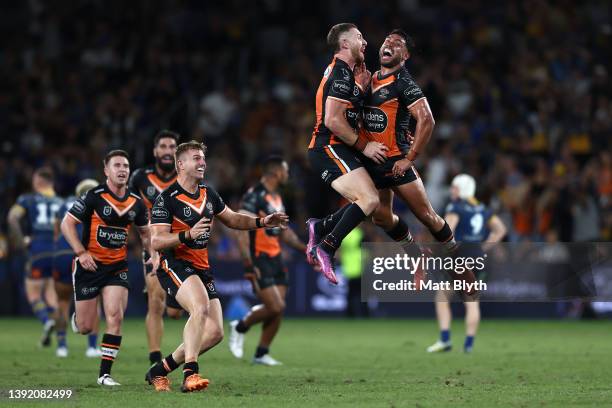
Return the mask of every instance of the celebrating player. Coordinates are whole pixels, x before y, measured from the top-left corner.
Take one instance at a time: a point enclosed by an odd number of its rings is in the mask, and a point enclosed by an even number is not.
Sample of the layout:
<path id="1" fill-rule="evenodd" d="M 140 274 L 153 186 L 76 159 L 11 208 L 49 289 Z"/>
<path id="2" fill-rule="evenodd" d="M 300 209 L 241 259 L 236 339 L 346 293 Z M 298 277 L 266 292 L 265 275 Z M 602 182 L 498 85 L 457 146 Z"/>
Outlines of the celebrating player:
<path id="1" fill-rule="evenodd" d="M 61 225 L 61 231 L 77 256 L 73 266 L 73 282 L 76 302 L 73 323 L 81 334 L 89 334 L 94 327 L 98 315 L 97 298 L 101 294 L 106 321 L 106 330 L 101 343 L 102 356 L 97 384 L 106 386 L 116 386 L 121 385 L 110 376 L 112 365 L 118 354 L 122 339 L 121 327 L 128 298 L 127 240 L 129 227 L 134 223 L 137 227 L 144 247 L 150 248 L 150 237 L 148 225 L 148 212 L 140 197 L 133 193 L 127 187 L 130 171 L 128 154 L 121 150 L 113 150 L 107 154 L 104 160 L 104 172 L 107 178 L 106 183 L 93 188 L 76 201 L 64 218 Z M 154 270 L 159 262 L 157 252 L 151 251 Z M 78 237 L 77 226 L 81 222 L 83 226 L 82 238 Z"/>
<path id="2" fill-rule="evenodd" d="M 262 323 L 261 337 L 252 363 L 272 366 L 282 364 L 269 355 L 270 346 L 279 329 L 284 309 L 288 283 L 287 271 L 282 262 L 280 240 L 299 251 L 304 252 L 306 247 L 291 229 L 269 228 L 246 232 L 238 232 L 238 241 L 247 276 L 252 282 L 257 296 L 262 303 L 252 307 L 247 315 L 240 320 L 230 322 L 229 348 L 235 358 L 242 358 L 244 335 L 254 324 Z M 240 212 L 253 216 L 265 216 L 272 213 L 285 211 L 281 196 L 277 190 L 286 183 L 289 177 L 288 163 L 278 156 L 271 156 L 263 163 L 263 175 L 259 183 L 247 191 L 242 200 Z"/>
<path id="3" fill-rule="evenodd" d="M 130 188 L 142 198 L 146 206 L 150 210 L 158 195 L 176 180 L 176 172 L 174 160 L 174 154 L 180 137 L 177 133 L 167 130 L 162 130 L 155 136 L 153 154 L 155 158 L 155 164 L 134 171 L 130 180 Z M 145 320 L 149 353 L 149 359 L 151 364 L 162 361 L 162 354 L 160 350 L 163 333 L 163 313 L 168 305 L 168 315 L 177 319 L 182 313 L 180 307 L 169 298 L 162 289 L 156 276 L 156 271 L 151 269 L 151 257 L 147 251 L 143 249 L 143 268 L 145 280 L 145 291 L 147 295 L 147 312 Z"/>
<path id="4" fill-rule="evenodd" d="M 73 293 L 72 278 L 72 269 L 74 257 L 74 253 L 66 239 L 61 235 L 60 226 L 61 220 L 69 210 L 77 199 L 82 196 L 88 191 L 99 184 L 96 180 L 90 179 L 84 179 L 75 188 L 76 197 L 72 196 L 65 199 L 63 204 L 56 217 L 56 243 L 53 261 L 53 275 L 55 287 L 58 299 L 58 312 L 56 330 L 58 344 L 56 351 L 56 357 L 68 357 L 68 349 L 66 339 L 66 329 L 69 316 Z M 99 320 L 98 318 L 94 324 L 92 330 L 88 335 L 88 346 L 85 354 L 87 357 L 94 358 L 101 356 L 101 351 L 97 347 L 97 343 Z M 83 232 L 79 229 L 79 235 Z"/>
<path id="5" fill-rule="evenodd" d="M 472 176 L 465 174 L 459 174 L 452 180 L 450 192 L 452 202 L 447 206 L 445 218 L 448 224 L 453 231 L 458 242 L 475 244 L 484 242 L 490 245 L 501 241 L 506 233 L 506 228 L 502 221 L 483 204 L 478 202 L 475 197 L 476 183 Z M 436 314 L 440 329 L 440 339 L 426 350 L 430 352 L 439 352 L 450 351 L 452 347 L 450 336 L 450 327 L 452 316 L 450 305 L 448 299 L 451 293 L 439 292 L 436 296 Z M 475 300 L 464 302 L 466 311 L 465 319 L 466 331 L 466 336 L 463 350 L 467 353 L 472 352 L 474 340 L 480 320 L 480 313 L 479 302 Z M 474 257 L 482 256 L 482 249 L 473 245 L 459 248 L 460 256 L 469 256 Z M 478 280 L 485 277 L 479 275 Z"/>
<path id="6" fill-rule="evenodd" d="M 56 215 L 62 204 L 61 198 L 55 196 L 53 174 L 50 168 L 44 167 L 35 171 L 32 178 L 32 185 L 34 192 L 19 196 L 16 203 L 10 208 L 8 216 L 8 223 L 16 243 L 28 249 L 28 263 L 26 267 L 25 288 L 27 299 L 34 313 L 43 325 L 43 333 L 39 344 L 46 347 L 50 345 L 52 332 L 55 327 L 55 315 L 57 307 L 57 298 L 52 277 L 52 271 L 54 244 L 54 224 Z M 28 236 L 24 234 L 21 225 L 22 218 L 26 218 Z"/>
<path id="7" fill-rule="evenodd" d="M 378 194 L 373 182 L 357 156 L 359 152 L 378 163 L 385 162 L 387 147 L 381 143 L 367 140 L 365 136 L 357 132 L 364 92 L 369 82 L 369 75 L 363 67 L 364 53 L 367 43 L 355 25 L 348 23 L 341 23 L 332 27 L 327 36 L 327 44 L 334 49 L 334 58 L 325 71 L 316 95 L 316 123 L 308 150 L 309 160 L 313 169 L 326 183 L 352 203 L 325 218 L 319 229 L 314 227 L 315 220 L 309 221 L 309 239 L 307 254 L 310 263 L 318 262 L 325 276 L 333 283 L 337 283 L 333 262 L 334 254 L 347 234 L 375 211 L 379 203 Z M 354 69 L 359 73 L 358 78 L 354 74 Z"/>
<path id="8" fill-rule="evenodd" d="M 199 375 L 198 355 L 212 348 L 223 339 L 222 313 L 212 274 L 209 267 L 207 248 L 214 216 L 230 228 L 243 230 L 274 227 L 287 228 L 288 217 L 279 211 L 264 217 L 253 217 L 235 212 L 228 208 L 216 191 L 202 182 L 206 166 L 204 144 L 194 141 L 178 145 L 175 157 L 177 172 L 177 181 L 166 189 L 157 199 L 151 212 L 152 238 L 153 248 L 162 252 L 161 269 L 157 273 L 161 285 L 189 314 L 183 333 L 183 342 L 174 352 L 152 367 L 146 374 L 145 379 L 159 391 L 170 390 L 167 374 L 184 362 L 183 372 L 184 376 L 181 391 L 186 392 L 198 391 L 207 388 L 209 381 Z"/>
<path id="9" fill-rule="evenodd" d="M 363 158 L 364 164 L 379 190 L 380 205 L 372 217 L 375 224 L 381 227 L 393 238 L 400 241 L 412 241 L 408 226 L 391 212 L 394 193 L 401 198 L 437 241 L 444 244 L 444 248 L 447 253 L 455 253 L 457 245 L 452 230 L 442 217 L 437 214 L 430 204 L 423 183 L 413 165 L 414 161 L 424 149 L 430 139 L 435 122 L 425 95 L 414 81 L 405 66 L 405 62 L 409 59 L 415 43 L 403 30 L 395 29 L 388 35 L 379 50 L 380 69 L 372 76 L 364 107 L 362 134 L 370 140 L 380 142 L 387 147 L 387 160 L 382 163 Z M 472 271 L 467 271 L 462 274 L 452 273 L 453 279 L 473 282 L 475 278 Z M 407 135 L 413 135 L 414 140 L 410 145 Z M 471 290 L 467 295 L 473 295 L 475 291 Z"/>

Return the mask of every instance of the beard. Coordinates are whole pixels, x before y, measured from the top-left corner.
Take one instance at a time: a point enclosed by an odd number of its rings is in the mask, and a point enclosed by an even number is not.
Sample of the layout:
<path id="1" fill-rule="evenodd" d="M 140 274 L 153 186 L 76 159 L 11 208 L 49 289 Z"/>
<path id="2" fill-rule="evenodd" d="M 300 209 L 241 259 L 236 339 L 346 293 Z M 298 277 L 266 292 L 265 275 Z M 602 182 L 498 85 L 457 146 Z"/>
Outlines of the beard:
<path id="1" fill-rule="evenodd" d="M 171 162 L 165 162 L 160 159 L 162 158 L 156 158 L 156 163 L 157 165 L 162 171 L 167 172 L 171 172 L 175 170 L 175 163 L 173 159 Z"/>
<path id="2" fill-rule="evenodd" d="M 397 55 L 399 56 L 394 56 L 392 59 L 385 63 L 382 62 L 382 58 L 381 56 L 380 63 L 382 67 L 389 68 L 394 67 L 400 64 L 401 62 L 401 56 Z"/>
<path id="3" fill-rule="evenodd" d="M 351 49 L 351 55 L 355 61 L 356 64 L 359 65 L 364 61 L 364 58 L 361 53 L 361 46 L 354 48 Z"/>

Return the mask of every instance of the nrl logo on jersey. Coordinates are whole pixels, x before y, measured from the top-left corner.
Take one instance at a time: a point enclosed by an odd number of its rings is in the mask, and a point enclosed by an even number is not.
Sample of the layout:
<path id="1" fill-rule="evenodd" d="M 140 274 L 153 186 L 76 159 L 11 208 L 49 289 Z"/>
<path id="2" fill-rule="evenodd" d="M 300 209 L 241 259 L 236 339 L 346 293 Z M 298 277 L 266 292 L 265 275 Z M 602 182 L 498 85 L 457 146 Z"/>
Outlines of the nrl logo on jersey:
<path id="1" fill-rule="evenodd" d="M 134 210 L 130 210 L 128 213 L 128 218 L 131 222 L 132 221 L 135 219 L 136 213 Z"/>
<path id="2" fill-rule="evenodd" d="M 112 210 L 110 206 L 104 206 L 103 211 L 103 215 L 108 216 L 111 214 Z"/>
<path id="3" fill-rule="evenodd" d="M 389 90 L 386 88 L 384 88 L 379 91 L 379 93 L 380 97 L 385 98 L 389 95 Z"/>
<path id="4" fill-rule="evenodd" d="M 354 96 L 358 96 L 359 94 L 359 89 L 357 85 L 354 86 L 353 94 Z"/>
<path id="5" fill-rule="evenodd" d="M 184 216 L 186 217 L 190 217 L 192 215 L 191 208 L 187 207 L 185 207 L 183 208 Z"/>
<path id="6" fill-rule="evenodd" d="M 341 69 L 341 70 L 343 77 L 343 78 L 345 81 L 349 81 L 350 79 L 350 74 L 348 70 L 344 68 Z"/>
<path id="7" fill-rule="evenodd" d="M 146 190 L 147 195 L 150 196 L 154 196 L 156 194 L 156 190 L 154 186 L 148 186 Z"/>
<path id="8" fill-rule="evenodd" d="M 212 211 L 212 204 L 211 202 L 207 202 L 206 207 L 209 211 Z"/>

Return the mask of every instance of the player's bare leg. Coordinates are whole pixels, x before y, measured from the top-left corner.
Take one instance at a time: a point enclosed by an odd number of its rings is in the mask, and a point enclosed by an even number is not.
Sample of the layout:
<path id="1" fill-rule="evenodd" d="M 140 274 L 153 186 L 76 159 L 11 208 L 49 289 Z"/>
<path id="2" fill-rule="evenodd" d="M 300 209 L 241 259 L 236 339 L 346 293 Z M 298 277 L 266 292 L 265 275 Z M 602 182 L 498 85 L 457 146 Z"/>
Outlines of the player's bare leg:
<path id="1" fill-rule="evenodd" d="M 83 334 L 89 334 L 96 326 L 96 320 L 98 317 L 98 298 L 92 298 L 94 299 L 80 300 L 75 302 L 75 320 L 78 331 L 78 333 Z"/>
<path id="2" fill-rule="evenodd" d="M 253 362 L 257 364 L 272 365 L 281 365 L 282 363 L 272 358 L 269 354 L 270 346 L 279 330 L 282 321 L 285 302 L 284 301 L 286 294 L 287 287 L 283 285 L 276 286 L 283 302 L 283 308 L 274 316 L 264 321 L 260 340 L 255 357 L 254 357 Z"/>
<path id="3" fill-rule="evenodd" d="M 167 377 L 168 374 L 180 366 L 185 360 L 185 350 L 184 343 L 181 343 L 177 349 L 171 354 L 166 357 L 160 362 L 152 366 L 145 376 L 145 380 L 154 386 L 156 391 L 170 391 L 170 383 Z M 219 299 L 212 299 L 210 302 L 209 311 L 204 328 L 204 334 L 201 342 L 200 355 L 211 349 L 222 341 L 224 335 L 222 311 L 221 305 Z"/>
<path id="4" fill-rule="evenodd" d="M 252 307 L 245 317 L 239 321 L 230 323 L 231 330 L 229 342 L 230 351 L 237 358 L 242 358 L 243 354 L 243 350 L 244 334 L 254 325 L 260 323 L 264 324 L 261 340 L 256 353 L 256 358 L 263 356 L 267 353 L 272 340 L 280 324 L 280 320 L 285 308 L 285 300 L 286 286 L 275 285 L 260 290 L 256 285 L 256 294 L 258 298 L 262 303 Z M 267 323 L 279 319 L 275 330 L 275 325 L 268 327 Z"/>
<path id="5" fill-rule="evenodd" d="M 151 364 L 161 361 L 162 356 L 161 351 L 161 341 L 164 329 L 163 322 L 163 316 L 165 308 L 165 293 L 162 288 L 156 275 L 154 274 L 145 274 L 145 280 L 148 302 L 147 312 L 145 322 L 149 352 L 149 358 Z"/>
<path id="6" fill-rule="evenodd" d="M 183 372 L 184 374 L 184 380 L 181 389 L 184 392 L 198 391 L 204 389 L 208 386 L 208 380 L 204 379 L 199 376 L 199 368 L 197 360 L 201 347 L 205 324 L 210 312 L 210 303 L 206 289 L 201 279 L 196 275 L 191 275 L 183 282 L 177 292 L 176 299 L 181 306 L 188 312 L 190 316 L 185 325 L 183 333 L 183 337 L 185 360 Z"/>
<path id="7" fill-rule="evenodd" d="M 26 297 L 32 308 L 33 312 L 43 325 L 43 333 L 39 344 L 44 347 L 50 346 L 51 336 L 56 324 L 57 300 L 53 284 L 53 280 L 49 278 L 41 279 L 34 279 L 27 277 L 25 279 L 25 287 Z"/>
<path id="8" fill-rule="evenodd" d="M 351 202 L 343 213 L 341 217 L 329 232 L 325 231 L 326 234 L 320 243 L 313 248 L 311 256 L 318 262 L 326 278 L 336 285 L 338 281 L 334 273 L 333 257 L 337 249 L 346 235 L 375 211 L 379 204 L 378 193 L 370 177 L 365 168 L 361 167 L 344 174 L 334 180 L 331 185 L 338 193 Z"/>
<path id="9" fill-rule="evenodd" d="M 464 303 L 466 311 L 465 318 L 466 333 L 466 337 L 464 345 L 464 351 L 468 353 L 472 351 L 474 339 L 476 335 L 479 326 L 480 320 L 480 307 L 478 301 L 469 301 Z"/>
<path id="10" fill-rule="evenodd" d="M 450 327 L 452 319 L 452 314 L 450 304 L 450 300 L 454 292 L 446 291 L 438 291 L 435 296 L 435 305 L 436 315 L 440 331 L 440 339 L 431 346 L 427 348 L 427 352 L 441 352 L 450 351 L 452 347 L 450 339 Z"/>
<path id="11" fill-rule="evenodd" d="M 113 363 L 117 356 L 120 348 L 122 338 L 121 329 L 125 310 L 127 306 L 128 296 L 128 289 L 121 286 L 106 286 L 102 288 L 101 294 L 104 312 L 106 319 L 106 331 L 103 336 L 101 344 L 102 355 L 101 360 L 98 384 L 103 385 L 112 386 L 121 385 L 110 376 Z M 95 316 L 91 319 L 95 323 Z M 97 315 L 97 304 L 95 310 Z"/>
<path id="12" fill-rule="evenodd" d="M 419 257 L 424 252 L 415 242 L 406 222 L 393 212 L 393 202 L 394 192 L 390 189 L 380 189 L 379 194 L 380 204 L 372 216 L 372 222 L 386 232 L 388 236 L 400 245 L 407 254 L 413 257 Z M 414 272 L 413 280 L 419 291 L 422 283 L 425 280 L 425 271 L 420 268 Z"/>
<path id="13" fill-rule="evenodd" d="M 421 223 L 427 227 L 435 239 L 444 246 L 445 251 L 452 253 L 456 251 L 457 247 L 453 232 L 443 218 L 438 215 L 433 208 L 427 196 L 425 188 L 420 177 L 413 182 L 393 187 L 393 191 L 405 202 L 413 213 Z M 455 280 L 460 280 L 469 283 L 474 283 L 476 279 L 473 271 L 468 270 L 463 273 L 450 272 L 451 277 Z M 475 295 L 475 288 L 464 294 L 470 296 Z"/>
<path id="14" fill-rule="evenodd" d="M 174 320 L 181 318 L 183 315 L 183 310 L 178 308 L 174 308 L 166 305 L 166 315 L 172 319 L 176 319 Z"/>
<path id="15" fill-rule="evenodd" d="M 56 352 L 56 357 L 68 357 L 68 351 L 66 343 L 66 331 L 68 322 L 73 290 L 72 285 L 60 282 L 55 282 L 55 290 L 58 300 L 58 307 L 56 323 L 56 329 L 58 345 Z"/>

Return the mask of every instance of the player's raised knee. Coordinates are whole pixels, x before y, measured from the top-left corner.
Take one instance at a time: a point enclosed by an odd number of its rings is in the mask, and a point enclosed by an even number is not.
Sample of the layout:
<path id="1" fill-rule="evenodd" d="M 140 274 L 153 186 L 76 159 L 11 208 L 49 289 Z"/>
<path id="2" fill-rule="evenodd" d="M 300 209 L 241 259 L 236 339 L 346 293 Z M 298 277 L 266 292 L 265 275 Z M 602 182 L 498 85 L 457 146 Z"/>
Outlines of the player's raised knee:
<path id="1" fill-rule="evenodd" d="M 368 192 L 362 195 L 357 201 L 357 203 L 366 216 L 368 216 L 374 213 L 378 207 L 380 203 L 380 198 L 379 200 L 378 194 Z"/>
<path id="2" fill-rule="evenodd" d="M 285 309 L 286 305 L 284 301 L 280 300 L 282 301 L 275 302 L 270 305 L 270 312 L 275 315 L 278 315 L 283 313 Z"/>

